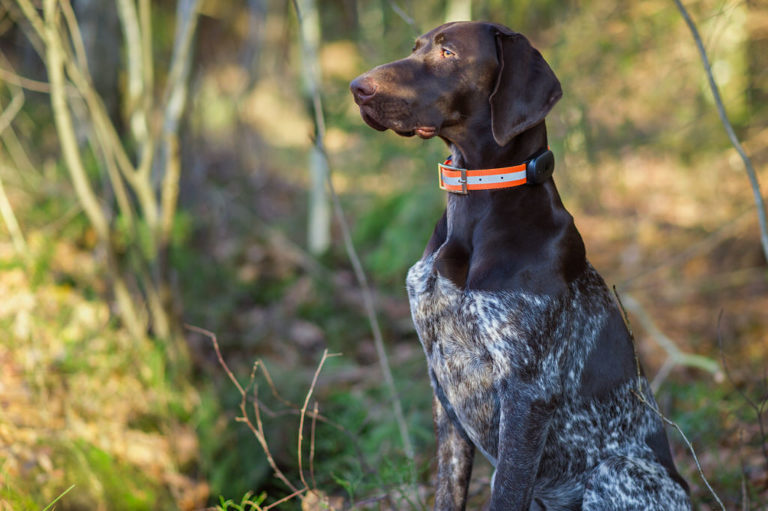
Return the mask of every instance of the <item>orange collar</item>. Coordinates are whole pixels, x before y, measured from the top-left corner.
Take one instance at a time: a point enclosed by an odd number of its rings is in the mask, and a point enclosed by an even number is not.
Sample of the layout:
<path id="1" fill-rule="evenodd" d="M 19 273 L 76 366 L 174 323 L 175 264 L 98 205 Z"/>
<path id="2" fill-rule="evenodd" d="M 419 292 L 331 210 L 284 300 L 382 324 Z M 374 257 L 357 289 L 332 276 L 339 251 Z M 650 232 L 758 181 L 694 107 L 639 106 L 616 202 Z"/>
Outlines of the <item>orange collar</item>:
<path id="1" fill-rule="evenodd" d="M 554 157 L 551 151 L 547 150 L 523 163 L 514 166 L 488 169 L 474 169 L 470 170 L 451 166 L 452 160 L 450 156 L 443 164 L 438 164 L 440 189 L 459 194 L 468 194 L 469 191 L 508 188 L 529 184 L 542 184 L 550 178 L 554 169 Z"/>

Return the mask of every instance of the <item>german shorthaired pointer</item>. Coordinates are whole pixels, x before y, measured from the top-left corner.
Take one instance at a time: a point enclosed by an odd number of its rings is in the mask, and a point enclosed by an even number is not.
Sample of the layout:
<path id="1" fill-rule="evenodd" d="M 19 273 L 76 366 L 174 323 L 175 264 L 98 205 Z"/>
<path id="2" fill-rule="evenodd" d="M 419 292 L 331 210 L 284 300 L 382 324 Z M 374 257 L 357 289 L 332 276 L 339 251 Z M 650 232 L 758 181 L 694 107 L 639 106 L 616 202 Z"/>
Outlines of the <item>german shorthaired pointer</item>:
<path id="1" fill-rule="evenodd" d="M 464 510 L 475 447 L 495 466 L 490 507 L 494 510 L 690 510 L 688 486 L 675 469 L 661 418 L 650 407 L 656 403 L 636 360 L 631 339 L 621 313 L 602 278 L 586 260 L 584 244 L 551 179 L 553 160 L 548 148 L 544 118 L 562 94 L 560 84 L 541 54 L 523 36 L 497 24 L 462 22 L 443 25 L 418 38 L 410 57 L 377 67 L 355 79 L 350 86 L 365 122 L 377 130 L 391 129 L 402 136 L 441 137 L 452 152 L 451 160 L 440 166 L 440 187 L 449 191 L 447 207 L 421 258 L 408 272 L 407 285 L 413 319 L 426 355 L 433 390 L 438 462 L 435 510 Z"/>

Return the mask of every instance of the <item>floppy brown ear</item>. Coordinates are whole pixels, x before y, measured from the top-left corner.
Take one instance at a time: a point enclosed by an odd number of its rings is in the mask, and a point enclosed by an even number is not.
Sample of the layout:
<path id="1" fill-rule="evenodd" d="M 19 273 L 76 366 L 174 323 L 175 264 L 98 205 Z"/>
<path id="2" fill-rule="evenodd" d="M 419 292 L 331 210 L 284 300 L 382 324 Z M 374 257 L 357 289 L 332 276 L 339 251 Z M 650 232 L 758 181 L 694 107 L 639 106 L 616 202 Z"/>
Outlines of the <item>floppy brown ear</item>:
<path id="1" fill-rule="evenodd" d="M 542 121 L 554 105 L 562 97 L 562 90 L 559 82 L 554 73 L 542 56 L 521 34 L 505 30 L 496 32 L 496 43 L 499 66 L 497 82 L 490 97 L 492 130 L 494 138 L 500 146 L 504 146 L 515 136 Z"/>

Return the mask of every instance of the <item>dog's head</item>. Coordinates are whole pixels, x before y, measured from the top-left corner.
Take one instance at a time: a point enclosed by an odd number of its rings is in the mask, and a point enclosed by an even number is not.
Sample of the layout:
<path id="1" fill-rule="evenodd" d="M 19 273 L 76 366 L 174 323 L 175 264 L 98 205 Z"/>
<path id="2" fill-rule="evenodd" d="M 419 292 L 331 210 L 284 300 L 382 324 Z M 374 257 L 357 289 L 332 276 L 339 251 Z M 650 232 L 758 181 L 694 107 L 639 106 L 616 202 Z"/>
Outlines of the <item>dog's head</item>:
<path id="1" fill-rule="evenodd" d="M 562 95 L 560 84 L 553 72 L 541 55 L 524 36 L 498 24 L 479 22 L 446 23 L 417 38 L 411 55 L 403 59 L 376 67 L 353 80 L 350 87 L 364 121 L 377 130 L 391 129 L 401 135 L 428 138 L 438 135 L 449 141 L 466 129 L 490 129 L 497 144 L 503 146 L 518 134 L 541 122 Z"/>

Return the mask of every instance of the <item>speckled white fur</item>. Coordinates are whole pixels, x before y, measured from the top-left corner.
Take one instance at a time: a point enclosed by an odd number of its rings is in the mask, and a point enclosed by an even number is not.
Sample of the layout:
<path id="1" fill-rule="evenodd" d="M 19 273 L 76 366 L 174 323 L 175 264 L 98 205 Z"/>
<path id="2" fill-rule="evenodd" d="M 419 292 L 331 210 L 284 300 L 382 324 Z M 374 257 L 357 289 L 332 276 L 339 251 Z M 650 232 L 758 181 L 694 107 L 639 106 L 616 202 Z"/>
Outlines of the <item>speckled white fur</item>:
<path id="1" fill-rule="evenodd" d="M 662 428 L 659 417 L 636 397 L 639 391 L 651 404 L 654 400 L 644 376 L 631 380 L 600 401 L 586 399 L 578 392 L 585 362 L 606 319 L 612 298 L 601 277 L 590 265 L 582 276 L 570 285 L 566 294 L 555 298 L 512 291 L 494 292 L 460 289 L 436 272 L 434 265 L 436 251 L 415 264 L 408 273 L 407 284 L 413 319 L 427 358 L 433 386 L 443 394 L 442 405 L 451 411 L 470 440 L 496 466 L 499 449 L 500 389 L 503 380 L 513 374 L 535 375 L 524 391 L 543 401 L 556 400 L 559 404 L 552 418 L 535 485 L 534 501 L 548 509 L 646 509 L 689 510 L 690 504 L 685 490 L 668 476 L 645 441 L 648 434 Z"/>

